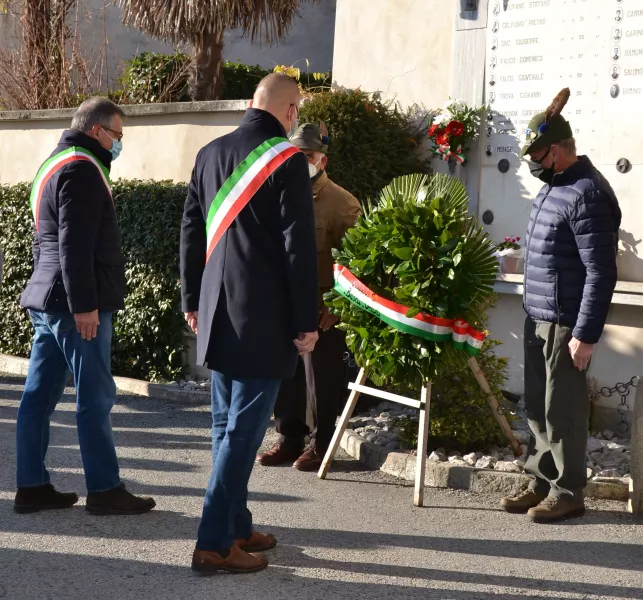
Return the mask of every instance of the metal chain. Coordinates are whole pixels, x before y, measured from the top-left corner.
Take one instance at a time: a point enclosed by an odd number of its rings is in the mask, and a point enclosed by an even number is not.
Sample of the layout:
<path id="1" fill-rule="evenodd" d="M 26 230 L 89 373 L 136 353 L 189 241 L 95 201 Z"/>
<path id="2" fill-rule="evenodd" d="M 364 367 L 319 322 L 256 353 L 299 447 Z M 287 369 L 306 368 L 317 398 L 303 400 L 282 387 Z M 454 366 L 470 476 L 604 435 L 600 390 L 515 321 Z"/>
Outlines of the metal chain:
<path id="1" fill-rule="evenodd" d="M 622 434 L 629 432 L 629 425 L 626 418 L 627 413 L 631 410 L 628 401 L 629 396 L 632 389 L 638 387 L 639 383 L 639 376 L 634 376 L 628 383 L 618 383 L 612 388 L 605 387 L 601 388 L 600 393 L 603 397 L 609 398 L 617 394 L 620 396 L 620 403 L 617 407 L 617 411 L 621 417 L 621 421 L 617 424 L 617 430 Z"/>

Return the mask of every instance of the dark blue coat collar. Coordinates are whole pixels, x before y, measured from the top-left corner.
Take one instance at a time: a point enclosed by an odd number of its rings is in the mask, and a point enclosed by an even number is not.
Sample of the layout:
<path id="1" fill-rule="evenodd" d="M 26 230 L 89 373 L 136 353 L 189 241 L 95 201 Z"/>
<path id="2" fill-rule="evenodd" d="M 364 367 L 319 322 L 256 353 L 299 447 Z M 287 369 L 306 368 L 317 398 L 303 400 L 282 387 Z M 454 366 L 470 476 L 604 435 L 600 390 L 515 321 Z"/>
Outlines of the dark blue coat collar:
<path id="1" fill-rule="evenodd" d="M 578 160 L 566 170 L 561 173 L 556 174 L 552 182 L 552 185 L 557 186 L 565 186 L 570 185 L 579 180 L 588 177 L 595 169 L 591 161 L 588 157 L 583 155 L 578 157 Z"/>
<path id="2" fill-rule="evenodd" d="M 287 137 L 287 134 L 284 128 L 278 120 L 270 113 L 260 109 L 248 108 L 243 118 L 240 127 L 246 127 L 259 128 L 272 137 Z"/>
<path id="3" fill-rule="evenodd" d="M 80 131 L 70 129 L 63 132 L 58 145 L 56 152 L 59 152 L 73 146 L 84 148 L 96 156 L 107 169 L 111 169 L 112 156 L 110 151 L 105 149 L 97 140 Z"/>

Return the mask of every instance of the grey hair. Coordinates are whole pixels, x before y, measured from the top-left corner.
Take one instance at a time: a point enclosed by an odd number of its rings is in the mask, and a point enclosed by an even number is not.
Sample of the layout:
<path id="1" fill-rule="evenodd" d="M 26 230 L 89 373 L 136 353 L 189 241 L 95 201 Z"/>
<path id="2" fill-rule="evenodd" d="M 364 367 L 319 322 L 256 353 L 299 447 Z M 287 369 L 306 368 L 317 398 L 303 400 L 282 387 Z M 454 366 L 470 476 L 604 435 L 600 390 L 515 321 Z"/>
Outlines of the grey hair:
<path id="1" fill-rule="evenodd" d="M 122 118 L 126 115 L 121 108 L 106 98 L 102 97 L 91 97 L 83 102 L 77 110 L 72 119 L 71 128 L 85 133 L 89 132 L 94 125 L 98 124 L 108 128 L 111 126 L 113 117 L 117 115 Z"/>
<path id="2" fill-rule="evenodd" d="M 574 137 L 571 137 L 563 140 L 559 143 L 560 148 L 569 153 L 575 154 L 577 150 L 576 145 L 576 141 Z"/>

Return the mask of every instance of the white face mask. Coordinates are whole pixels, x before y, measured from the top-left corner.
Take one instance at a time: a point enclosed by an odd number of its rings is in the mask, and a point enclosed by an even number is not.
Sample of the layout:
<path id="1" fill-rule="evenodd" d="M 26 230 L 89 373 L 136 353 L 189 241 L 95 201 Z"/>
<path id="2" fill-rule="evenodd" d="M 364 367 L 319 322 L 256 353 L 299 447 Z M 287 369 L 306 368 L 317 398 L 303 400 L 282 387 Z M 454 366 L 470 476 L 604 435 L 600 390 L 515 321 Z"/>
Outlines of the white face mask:
<path id="1" fill-rule="evenodd" d="M 321 160 L 320 158 L 320 161 L 319 161 L 315 164 L 308 163 L 309 174 L 311 179 L 315 177 L 319 172 L 318 165 L 320 164 Z"/>

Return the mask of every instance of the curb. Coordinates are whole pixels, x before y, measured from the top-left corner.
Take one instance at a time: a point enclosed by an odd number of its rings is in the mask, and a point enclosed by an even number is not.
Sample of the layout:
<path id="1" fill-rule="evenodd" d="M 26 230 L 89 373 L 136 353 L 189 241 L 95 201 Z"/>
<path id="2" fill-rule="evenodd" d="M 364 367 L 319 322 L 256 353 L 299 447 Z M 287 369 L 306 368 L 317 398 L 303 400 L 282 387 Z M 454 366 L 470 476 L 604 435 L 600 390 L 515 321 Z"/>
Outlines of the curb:
<path id="1" fill-rule="evenodd" d="M 515 494 L 525 487 L 530 480 L 529 476 L 522 474 L 501 472 L 492 470 L 453 465 L 426 459 L 426 487 L 459 489 L 483 493 L 499 493 L 505 495 Z M 370 467 L 406 481 L 415 481 L 416 456 L 410 454 L 387 450 L 382 447 L 367 441 L 349 428 L 344 432 L 340 445 L 347 454 Z M 146 397 L 197 404 L 210 404 L 210 392 L 180 390 L 170 386 L 150 383 L 143 380 L 114 376 L 118 392 Z M 622 483 L 610 483 L 589 481 L 585 491 L 587 497 L 597 499 L 627 501 L 629 496 L 629 487 Z M 0 373 L 17 376 L 26 377 L 29 363 L 29 359 L 0 354 Z"/>
<path id="2" fill-rule="evenodd" d="M 508 473 L 485 469 L 452 465 L 448 463 L 427 460 L 426 459 L 426 487 L 459 489 L 483 493 L 499 493 L 505 495 L 513 495 L 522 490 L 530 481 L 530 477 L 524 474 Z M 346 430 L 341 441 L 341 448 L 351 456 L 370 467 L 406 481 L 414 481 L 417 456 L 395 451 L 389 451 L 380 446 L 367 441 L 351 430 Z M 586 497 L 597 499 L 627 501 L 629 496 L 629 487 L 623 483 L 606 483 L 589 481 L 585 491 Z"/>
<path id="3" fill-rule="evenodd" d="M 124 377 L 115 376 L 114 379 L 118 392 L 151 398 L 186 402 L 196 404 L 210 404 L 210 393 L 201 391 L 187 391 L 161 384 L 156 384 L 141 380 Z M 29 359 L 0 354 L 0 373 L 17 376 L 26 377 L 29 363 Z"/>

